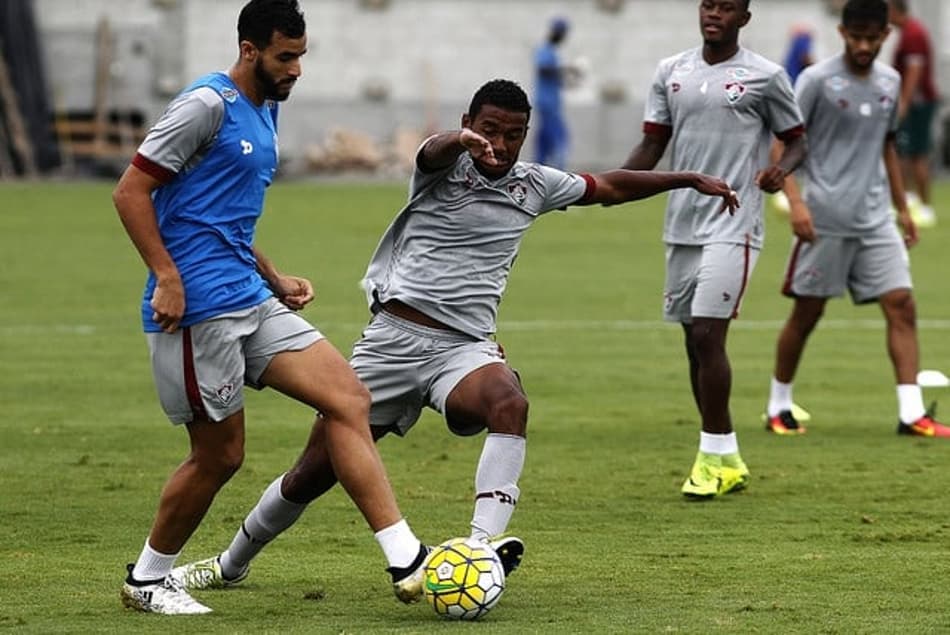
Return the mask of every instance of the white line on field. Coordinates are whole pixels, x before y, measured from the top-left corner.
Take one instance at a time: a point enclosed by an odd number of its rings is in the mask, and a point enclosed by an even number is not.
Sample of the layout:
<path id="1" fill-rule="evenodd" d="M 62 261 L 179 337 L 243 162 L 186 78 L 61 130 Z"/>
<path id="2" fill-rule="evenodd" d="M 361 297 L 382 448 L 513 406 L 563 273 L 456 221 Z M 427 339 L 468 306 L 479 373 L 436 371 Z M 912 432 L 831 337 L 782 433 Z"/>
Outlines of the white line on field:
<path id="1" fill-rule="evenodd" d="M 657 320 L 544 320 L 508 321 L 504 320 L 499 322 L 498 329 L 502 333 L 506 331 L 585 331 L 589 330 L 612 331 L 656 331 L 672 329 L 679 329 L 679 325 Z M 0 336 L 37 335 L 56 333 L 72 335 L 91 335 L 103 330 L 93 325 L 0 325 Z M 884 320 L 832 320 L 822 320 L 818 328 L 822 330 L 884 330 Z M 731 326 L 731 330 L 779 330 L 784 324 L 784 320 L 746 320 L 738 319 Z M 919 330 L 950 330 L 950 319 L 922 319 L 917 322 Z M 356 330 L 365 326 L 365 322 L 319 322 L 315 325 L 323 330 L 334 329 Z"/>

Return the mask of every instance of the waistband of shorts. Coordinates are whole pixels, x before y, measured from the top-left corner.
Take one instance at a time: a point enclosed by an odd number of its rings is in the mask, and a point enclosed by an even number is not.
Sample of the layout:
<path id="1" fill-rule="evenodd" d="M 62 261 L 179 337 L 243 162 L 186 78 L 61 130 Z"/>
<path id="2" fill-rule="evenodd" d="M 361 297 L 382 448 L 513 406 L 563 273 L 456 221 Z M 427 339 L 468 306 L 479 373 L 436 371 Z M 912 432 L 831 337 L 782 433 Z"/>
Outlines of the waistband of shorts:
<path id="1" fill-rule="evenodd" d="M 378 310 L 374 315 L 374 320 L 381 320 L 389 325 L 404 331 L 420 336 L 445 341 L 468 342 L 478 341 L 477 339 L 467 334 L 458 331 L 429 327 L 416 323 L 383 310 Z"/>

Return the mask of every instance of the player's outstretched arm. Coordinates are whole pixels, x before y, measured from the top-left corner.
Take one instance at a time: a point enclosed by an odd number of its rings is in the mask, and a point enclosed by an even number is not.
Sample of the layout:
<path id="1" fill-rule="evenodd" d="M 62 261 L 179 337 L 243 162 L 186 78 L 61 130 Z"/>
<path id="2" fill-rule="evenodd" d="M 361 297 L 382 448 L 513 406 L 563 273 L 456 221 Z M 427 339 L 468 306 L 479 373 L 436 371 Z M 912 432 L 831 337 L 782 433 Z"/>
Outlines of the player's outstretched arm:
<path id="1" fill-rule="evenodd" d="M 701 173 L 693 172 L 639 171 L 623 169 L 618 169 L 592 175 L 594 182 L 593 191 L 589 198 L 583 201 L 583 204 L 596 204 L 612 205 L 650 197 L 673 189 L 691 188 L 708 195 L 723 198 L 723 210 L 733 214 L 739 203 L 736 192 L 724 180 Z"/>
<path id="2" fill-rule="evenodd" d="M 463 129 L 438 133 L 429 139 L 420 151 L 418 158 L 419 166 L 423 171 L 433 172 L 452 166 L 460 155 L 468 150 L 474 158 L 484 160 L 491 165 L 496 163 L 491 143 L 482 136 L 467 128 Z"/>

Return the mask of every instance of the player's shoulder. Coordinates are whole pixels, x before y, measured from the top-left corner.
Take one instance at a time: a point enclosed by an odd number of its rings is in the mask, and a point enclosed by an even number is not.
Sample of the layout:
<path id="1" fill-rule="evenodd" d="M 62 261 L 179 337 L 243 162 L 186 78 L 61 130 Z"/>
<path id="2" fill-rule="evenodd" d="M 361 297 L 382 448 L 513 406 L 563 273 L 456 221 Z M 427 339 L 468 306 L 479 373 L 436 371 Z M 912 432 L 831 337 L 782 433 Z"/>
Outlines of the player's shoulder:
<path id="1" fill-rule="evenodd" d="M 872 74 L 876 80 L 886 80 L 899 83 L 900 81 L 900 74 L 895 68 L 888 64 L 879 60 L 875 60 L 872 70 Z"/>
<path id="2" fill-rule="evenodd" d="M 734 59 L 735 63 L 745 66 L 769 77 L 773 77 L 784 72 L 784 68 L 779 64 L 752 50 L 740 46 L 740 50 Z"/>
<path id="3" fill-rule="evenodd" d="M 690 71 L 696 66 L 697 60 L 701 54 L 701 48 L 695 47 L 677 53 L 664 58 L 658 62 L 657 67 L 659 71 L 668 74 L 677 71 Z"/>
<path id="4" fill-rule="evenodd" d="M 835 76 L 847 71 L 842 55 L 838 54 L 818 61 L 804 69 L 800 74 L 797 81 L 808 81 L 821 80 L 833 76 Z"/>

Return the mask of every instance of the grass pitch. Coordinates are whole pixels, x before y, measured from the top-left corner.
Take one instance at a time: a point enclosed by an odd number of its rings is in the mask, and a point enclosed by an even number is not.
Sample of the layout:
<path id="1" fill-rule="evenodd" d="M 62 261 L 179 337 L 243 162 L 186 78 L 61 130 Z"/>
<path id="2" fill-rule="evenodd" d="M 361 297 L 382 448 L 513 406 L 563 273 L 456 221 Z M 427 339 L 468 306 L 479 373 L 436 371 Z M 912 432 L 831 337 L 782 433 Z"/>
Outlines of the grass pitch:
<path id="1" fill-rule="evenodd" d="M 0 625 L 14 632 L 429 633 L 463 630 L 484 633 L 839 633 L 950 632 L 946 584 L 950 576 L 950 443 L 895 436 L 896 400 L 879 309 L 832 302 L 805 355 L 794 395 L 815 417 L 802 439 L 768 436 L 759 419 L 767 396 L 775 339 L 790 304 L 778 294 L 790 233 L 783 218 L 768 212 L 769 237 L 729 344 L 734 373 L 732 412 L 744 456 L 754 475 L 749 491 L 706 503 L 685 502 L 678 492 L 696 451 L 699 425 L 688 387 L 680 329 L 660 322 L 663 258 L 660 237 L 663 198 L 609 209 L 579 209 L 541 219 L 526 238 L 500 312 L 499 340 L 522 375 L 532 403 L 522 497 L 510 529 L 528 543 L 526 557 L 497 608 L 477 625 L 441 622 L 426 605 L 405 607 L 392 598 L 381 554 L 356 509 L 339 490 L 318 501 L 295 527 L 264 550 L 245 586 L 197 595 L 216 610 L 206 617 L 170 618 L 125 612 L 117 599 L 125 565 L 140 551 L 165 477 L 187 452 L 186 434 L 166 423 L 156 400 L 137 311 L 145 271 L 110 205 L 110 184 L 33 184 L 0 186 Z M 377 240 L 405 198 L 405 186 L 276 184 L 269 195 L 257 242 L 284 270 L 313 278 L 319 298 L 305 313 L 346 353 L 368 317 L 357 283 Z M 420 537 L 432 543 L 468 532 L 474 467 L 482 441 L 453 438 L 430 412 L 406 439 L 385 439 L 380 447 L 403 510 Z M 278 394 L 253 392 L 249 396 L 246 465 L 223 490 L 180 561 L 209 556 L 223 548 L 265 485 L 291 464 L 307 435 L 312 413 Z M 950 192 L 941 185 L 936 207 L 947 214 L 912 252 L 923 367 L 950 370 L 950 300 L 946 292 L 947 242 L 950 237 Z M 945 390 L 932 389 L 924 397 L 946 399 Z"/>

